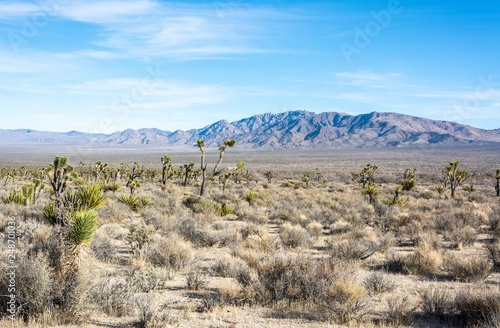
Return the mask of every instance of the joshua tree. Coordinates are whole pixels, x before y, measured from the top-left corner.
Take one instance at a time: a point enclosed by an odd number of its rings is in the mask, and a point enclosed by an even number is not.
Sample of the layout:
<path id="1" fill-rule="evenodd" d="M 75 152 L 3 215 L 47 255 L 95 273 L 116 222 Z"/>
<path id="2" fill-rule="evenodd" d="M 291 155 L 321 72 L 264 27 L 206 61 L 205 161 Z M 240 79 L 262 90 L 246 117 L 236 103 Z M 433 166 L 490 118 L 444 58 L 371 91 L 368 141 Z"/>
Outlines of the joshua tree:
<path id="1" fill-rule="evenodd" d="M 95 172 L 94 171 L 95 177 L 95 181 L 98 181 L 103 173 L 105 173 L 107 169 L 108 163 L 103 163 L 100 161 L 99 161 L 94 164 Z"/>
<path id="2" fill-rule="evenodd" d="M 375 183 L 368 183 L 364 189 L 362 190 L 362 194 L 368 195 L 370 204 L 374 205 L 376 201 L 376 197 L 379 193 L 379 189 L 377 184 Z"/>
<path id="3" fill-rule="evenodd" d="M 443 171 L 444 179 L 444 184 L 445 188 L 449 183 L 451 192 L 451 197 L 454 197 L 456 188 L 467 179 L 468 175 L 469 176 L 467 172 L 459 169 L 459 160 L 450 163 Z"/>
<path id="4" fill-rule="evenodd" d="M 305 188 L 309 188 L 310 174 L 310 172 L 305 172 L 303 175 L 301 180 L 305 183 Z"/>
<path id="5" fill-rule="evenodd" d="M 172 177 L 174 172 L 173 166 L 172 165 L 172 161 L 170 157 L 171 156 L 164 155 L 161 157 L 162 169 L 162 184 L 165 185 L 168 179 Z"/>
<path id="6" fill-rule="evenodd" d="M 351 174 L 353 181 L 356 181 L 362 184 L 362 187 L 364 190 L 366 186 L 370 184 L 374 184 L 376 183 L 376 179 L 378 167 L 375 165 L 371 164 L 367 164 L 363 169 L 361 172 L 352 172 Z"/>
<path id="7" fill-rule="evenodd" d="M 141 186 L 137 179 L 142 175 L 144 171 L 140 166 L 138 162 L 134 162 L 133 168 L 131 173 L 129 175 L 129 179 L 128 179 L 126 187 L 130 189 L 132 195 L 135 189 Z"/>
<path id="8" fill-rule="evenodd" d="M 204 142 L 202 139 L 198 139 L 197 144 L 202 154 L 201 157 L 201 166 L 202 180 L 200 190 L 200 196 L 203 196 L 205 193 L 206 181 L 220 174 L 223 170 L 218 171 L 218 168 L 222 161 L 225 154 L 225 150 L 230 147 L 234 146 L 236 142 L 235 140 L 226 139 L 223 145 L 219 146 L 219 152 L 220 150 L 219 159 L 216 164 L 210 177 L 208 177 L 206 172 L 207 168 L 207 164 L 205 161 L 205 155 Z"/>
<path id="9" fill-rule="evenodd" d="M 273 172 L 272 171 L 268 171 L 263 174 L 266 176 L 268 184 L 270 184 L 272 181 L 273 176 Z"/>
<path id="10" fill-rule="evenodd" d="M 403 192 L 404 191 L 409 191 L 413 189 L 416 185 L 416 177 L 415 172 L 416 174 L 416 170 L 415 168 L 411 169 L 407 168 L 409 169 L 406 169 L 403 176 L 403 180 L 401 182 Z"/>
<path id="11" fill-rule="evenodd" d="M 183 177 L 183 185 L 185 188 L 188 184 L 190 179 L 195 175 L 194 164 L 192 162 L 188 164 L 184 164 L 180 169 L 181 177 Z"/>

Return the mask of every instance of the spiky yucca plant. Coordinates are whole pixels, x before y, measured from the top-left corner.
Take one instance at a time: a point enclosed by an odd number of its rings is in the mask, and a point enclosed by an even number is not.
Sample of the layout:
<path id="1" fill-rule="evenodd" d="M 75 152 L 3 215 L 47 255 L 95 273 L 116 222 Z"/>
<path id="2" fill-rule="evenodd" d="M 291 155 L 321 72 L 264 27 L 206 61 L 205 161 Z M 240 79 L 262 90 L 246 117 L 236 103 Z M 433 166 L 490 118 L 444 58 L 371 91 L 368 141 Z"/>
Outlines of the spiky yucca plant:
<path id="1" fill-rule="evenodd" d="M 82 186 L 78 189 L 76 193 L 76 197 L 80 200 L 82 209 L 99 209 L 104 205 L 106 200 L 106 196 L 102 192 L 101 187 L 97 184 L 87 184 Z"/>
<path id="2" fill-rule="evenodd" d="M 95 231 L 97 227 L 99 215 L 93 210 L 84 210 L 82 211 L 78 211 L 73 214 L 70 225 L 67 232 L 67 240 L 69 244 L 66 263 L 65 273 L 72 271 L 76 271 L 79 269 L 81 262 L 87 254 L 88 249 L 93 239 Z"/>

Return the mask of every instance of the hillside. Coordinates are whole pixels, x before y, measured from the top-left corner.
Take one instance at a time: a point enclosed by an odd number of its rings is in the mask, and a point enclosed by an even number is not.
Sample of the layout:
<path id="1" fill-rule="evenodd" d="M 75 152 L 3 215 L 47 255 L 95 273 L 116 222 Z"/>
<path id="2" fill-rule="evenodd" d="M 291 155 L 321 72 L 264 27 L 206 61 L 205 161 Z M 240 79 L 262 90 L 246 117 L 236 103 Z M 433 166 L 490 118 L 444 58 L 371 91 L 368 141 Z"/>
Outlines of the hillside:
<path id="1" fill-rule="evenodd" d="M 62 133 L 27 130 L 0 130 L 1 143 L 70 144 L 80 144 L 100 146 L 113 145 L 138 145 L 179 146 L 192 147 L 198 138 L 204 139 L 207 146 L 216 147 L 226 138 L 236 139 L 240 147 L 258 149 L 332 148 L 377 147 L 398 147 L 414 145 L 454 145 L 500 143 L 500 129 L 486 130 L 451 122 L 434 120 L 395 113 L 382 113 L 374 112 L 355 116 L 334 112 L 316 113 L 304 111 L 290 111 L 285 113 L 256 115 L 233 122 L 222 120 L 200 129 L 170 132 L 152 128 L 135 130 L 129 129 L 108 135 L 83 133 L 74 131 Z"/>

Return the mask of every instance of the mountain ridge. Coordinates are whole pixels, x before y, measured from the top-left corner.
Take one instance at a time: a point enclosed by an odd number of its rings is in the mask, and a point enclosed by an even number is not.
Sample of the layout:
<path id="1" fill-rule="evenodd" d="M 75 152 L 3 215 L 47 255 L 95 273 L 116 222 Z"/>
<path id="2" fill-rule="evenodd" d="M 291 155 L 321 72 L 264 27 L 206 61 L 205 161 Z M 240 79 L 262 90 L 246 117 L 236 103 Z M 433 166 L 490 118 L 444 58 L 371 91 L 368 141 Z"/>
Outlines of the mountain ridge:
<path id="1" fill-rule="evenodd" d="M 374 112 L 356 115 L 334 112 L 315 113 L 301 110 L 273 114 L 269 113 L 259 114 L 232 122 L 223 119 L 199 129 L 168 131 L 155 128 L 129 129 L 108 134 L 99 133 L 95 134 L 75 131 L 63 132 L 38 131 L 30 129 L 0 130 L 0 139 L 2 143 L 71 144 L 84 144 L 92 146 L 133 145 L 143 145 L 193 147 L 198 138 L 203 138 L 207 147 L 217 147 L 227 138 L 236 139 L 238 145 L 243 148 L 258 149 L 334 148 L 377 147 L 401 147 L 415 145 L 463 145 L 493 143 L 500 143 L 500 129 L 487 130 L 452 122 L 436 120 L 396 113 L 384 112 Z"/>

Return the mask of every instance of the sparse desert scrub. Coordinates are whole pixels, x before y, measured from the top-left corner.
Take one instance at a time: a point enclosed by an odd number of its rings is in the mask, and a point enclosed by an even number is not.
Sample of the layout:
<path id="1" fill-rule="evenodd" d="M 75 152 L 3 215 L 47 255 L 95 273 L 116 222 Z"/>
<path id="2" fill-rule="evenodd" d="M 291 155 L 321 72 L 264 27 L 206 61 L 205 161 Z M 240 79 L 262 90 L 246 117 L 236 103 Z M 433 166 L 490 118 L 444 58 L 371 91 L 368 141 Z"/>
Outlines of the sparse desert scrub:
<path id="1" fill-rule="evenodd" d="M 474 181 L 474 192 L 467 196 L 460 188 L 453 200 L 448 193 L 439 198 L 434 186 L 439 182 L 441 165 L 424 169 L 417 167 L 418 186 L 400 196 L 409 199 L 404 208 L 380 204 L 370 205 L 359 191 L 359 185 L 345 179 L 353 163 L 325 171 L 326 183 L 317 181 L 312 173 L 308 182 L 300 181 L 304 173 L 313 172 L 306 162 L 288 172 L 275 172 L 271 182 L 264 186 L 264 175 L 250 168 L 250 173 L 256 178 L 247 184 L 244 171 L 241 182 L 229 179 L 224 194 L 218 181 L 208 181 L 205 197 L 198 197 L 200 179 L 194 171 L 187 186 L 183 186 L 182 176 L 177 176 L 178 164 L 174 162 L 174 174 L 164 185 L 160 182 L 161 168 L 157 157 L 151 166 L 140 164 L 145 176 L 134 178 L 141 186 L 134 191 L 133 197 L 148 197 L 154 203 L 135 213 L 117 199 L 130 193 L 126 185 L 133 168 L 124 166 L 122 175 L 107 181 L 120 185 L 120 190 L 106 192 L 106 205 L 100 208 L 96 233 L 85 261 L 93 265 L 81 270 L 82 277 L 69 278 L 67 284 L 61 284 L 56 275 L 63 271 L 68 252 L 59 242 L 64 228 L 50 226 L 40 214 L 51 198 L 49 190 L 43 190 L 35 205 L 0 204 L 0 239 L 5 242 L 8 216 L 16 216 L 17 248 L 25 258 L 45 258 L 29 265 L 43 278 L 42 263 L 48 265 L 52 293 L 48 297 L 43 288 L 31 291 L 31 299 L 46 298 L 43 315 L 27 314 L 26 326 L 85 325 L 189 325 L 203 327 L 225 327 L 234 322 L 236 326 L 250 326 L 256 323 L 271 327 L 279 325 L 314 327 L 337 323 L 363 327 L 436 326 L 455 325 L 493 327 L 499 316 L 493 309 L 486 317 L 478 313 L 476 319 L 463 319 L 469 306 L 462 299 L 460 308 L 454 295 L 469 287 L 464 281 L 484 280 L 492 286 L 498 279 L 498 200 L 492 193 L 487 179 Z M 379 200 L 392 197 L 395 185 L 401 181 L 401 169 L 392 172 L 392 161 L 376 164 L 386 182 L 380 188 Z M 96 178 L 94 166 L 84 165 L 73 180 L 68 180 L 67 189 L 73 196 L 88 179 L 103 186 L 105 176 L 104 171 Z M 30 176 L 12 177 L 5 187 L 6 193 L 32 181 Z M 218 213 L 224 203 L 235 207 L 231 214 Z M 473 286 L 489 295 L 491 287 Z M 148 295 L 148 301 L 134 302 L 142 295 Z M 294 181 L 290 187 L 280 187 L 288 181 Z M 253 193 L 259 194 L 249 200 L 245 196 Z M 469 259 L 473 261 L 465 266 L 461 262 Z M 235 308 L 220 311 L 223 306 Z"/>

